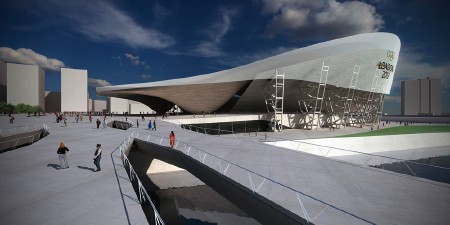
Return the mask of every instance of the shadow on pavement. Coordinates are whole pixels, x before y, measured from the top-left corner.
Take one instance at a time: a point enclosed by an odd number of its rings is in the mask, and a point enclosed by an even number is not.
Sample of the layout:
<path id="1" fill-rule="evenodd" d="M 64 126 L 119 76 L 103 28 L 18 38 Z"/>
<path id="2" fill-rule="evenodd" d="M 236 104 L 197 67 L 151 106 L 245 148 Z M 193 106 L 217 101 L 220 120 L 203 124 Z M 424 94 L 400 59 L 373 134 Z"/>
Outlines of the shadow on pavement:
<path id="1" fill-rule="evenodd" d="M 55 169 L 55 170 L 59 170 L 60 168 L 61 167 L 57 164 L 48 164 L 47 167 L 51 167 Z"/>
<path id="2" fill-rule="evenodd" d="M 81 166 L 77 166 L 78 168 L 88 170 L 94 172 L 96 171 L 94 170 L 96 169 L 87 167 Z"/>

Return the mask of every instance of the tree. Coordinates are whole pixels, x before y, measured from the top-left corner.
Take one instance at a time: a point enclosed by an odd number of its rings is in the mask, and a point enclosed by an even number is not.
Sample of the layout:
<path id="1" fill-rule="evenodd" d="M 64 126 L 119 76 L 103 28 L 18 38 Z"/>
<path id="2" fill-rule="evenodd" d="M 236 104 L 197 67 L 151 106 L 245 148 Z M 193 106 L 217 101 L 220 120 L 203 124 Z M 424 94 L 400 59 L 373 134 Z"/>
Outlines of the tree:
<path id="1" fill-rule="evenodd" d="M 15 111 L 18 113 L 26 113 L 30 111 L 31 106 L 29 105 L 27 105 L 23 103 L 20 103 L 15 106 Z"/>
<path id="2" fill-rule="evenodd" d="M 3 113 L 13 113 L 15 108 L 14 105 L 13 105 L 9 103 L 4 102 L 0 102 L 0 112 Z"/>
<path id="3" fill-rule="evenodd" d="M 42 112 L 42 110 L 41 106 L 35 105 L 37 106 L 33 106 L 31 107 L 29 112 L 34 113 L 34 116 L 36 116 L 36 114 Z"/>

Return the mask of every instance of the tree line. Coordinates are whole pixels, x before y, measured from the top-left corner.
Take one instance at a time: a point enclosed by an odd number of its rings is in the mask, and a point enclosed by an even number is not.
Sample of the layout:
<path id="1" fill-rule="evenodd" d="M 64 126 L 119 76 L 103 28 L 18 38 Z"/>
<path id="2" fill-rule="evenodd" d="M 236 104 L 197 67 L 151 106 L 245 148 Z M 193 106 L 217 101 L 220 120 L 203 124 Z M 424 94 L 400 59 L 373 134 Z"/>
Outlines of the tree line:
<path id="1" fill-rule="evenodd" d="M 35 106 L 28 105 L 23 103 L 20 103 L 16 105 L 13 105 L 9 103 L 4 102 L 0 102 L 0 112 L 4 114 L 15 113 L 39 113 L 43 112 L 42 107 L 37 105 Z"/>

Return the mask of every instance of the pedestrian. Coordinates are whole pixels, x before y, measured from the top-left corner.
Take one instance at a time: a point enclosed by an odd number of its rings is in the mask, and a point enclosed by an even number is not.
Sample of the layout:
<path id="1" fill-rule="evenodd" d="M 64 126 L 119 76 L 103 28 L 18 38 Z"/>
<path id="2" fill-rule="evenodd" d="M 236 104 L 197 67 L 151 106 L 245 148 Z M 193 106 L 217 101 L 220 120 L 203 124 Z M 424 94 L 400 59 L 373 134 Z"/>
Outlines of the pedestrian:
<path id="1" fill-rule="evenodd" d="M 103 121 L 103 128 L 106 128 L 107 124 L 106 123 L 106 116 Z"/>
<path id="2" fill-rule="evenodd" d="M 58 148 L 57 153 L 59 157 L 60 169 L 64 169 L 69 168 L 69 165 L 67 159 L 67 155 L 66 155 L 69 150 L 64 144 L 65 143 L 60 143 L 60 147 Z"/>
<path id="3" fill-rule="evenodd" d="M 83 114 L 81 114 L 80 117 L 81 123 L 83 120 Z"/>
<path id="4" fill-rule="evenodd" d="M 155 130 L 156 132 L 156 120 L 153 121 L 153 126 L 152 130 Z"/>
<path id="5" fill-rule="evenodd" d="M 142 115 L 141 118 L 142 116 L 142 121 L 145 121 L 144 114 L 142 114 Z"/>
<path id="6" fill-rule="evenodd" d="M 15 117 L 11 115 L 10 118 L 10 122 L 11 124 L 14 123 Z"/>
<path id="7" fill-rule="evenodd" d="M 137 128 L 139 128 L 139 120 L 137 118 L 136 126 L 137 124 Z"/>
<path id="8" fill-rule="evenodd" d="M 97 128 L 98 130 L 101 123 L 98 118 L 96 122 L 97 126 Z"/>
<path id="9" fill-rule="evenodd" d="M 170 141 L 170 144 L 173 149 L 175 142 L 175 135 L 173 131 L 172 130 L 169 137 Z"/>
<path id="10" fill-rule="evenodd" d="M 152 129 L 152 121 L 150 120 L 148 124 L 148 128 L 149 130 Z"/>
<path id="11" fill-rule="evenodd" d="M 97 144 L 96 147 L 96 152 L 95 150 L 93 161 L 94 159 L 94 164 L 96 165 L 97 169 L 95 172 L 101 171 L 100 163 L 102 151 L 101 146 L 101 144 Z"/>
<path id="12" fill-rule="evenodd" d="M 89 120 L 91 124 L 92 122 L 92 116 L 93 115 L 89 114 Z"/>
<path id="13" fill-rule="evenodd" d="M 64 122 L 66 128 L 67 126 L 67 120 L 64 116 Z"/>

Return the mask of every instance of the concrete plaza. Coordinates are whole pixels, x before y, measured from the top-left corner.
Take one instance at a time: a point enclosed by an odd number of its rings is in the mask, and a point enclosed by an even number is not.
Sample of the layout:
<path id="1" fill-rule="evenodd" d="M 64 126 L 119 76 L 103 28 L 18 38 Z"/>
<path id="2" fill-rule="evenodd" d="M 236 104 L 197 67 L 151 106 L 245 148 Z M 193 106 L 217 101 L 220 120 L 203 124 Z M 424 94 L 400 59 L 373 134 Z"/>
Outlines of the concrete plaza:
<path id="1" fill-rule="evenodd" d="M 148 117 L 145 122 L 140 122 L 140 128 L 133 127 L 125 131 L 108 127 L 97 129 L 94 122 L 98 117 L 94 117 L 92 124 L 87 119 L 75 124 L 75 118 L 69 117 L 67 128 L 61 123 L 56 123 L 53 115 L 41 117 L 27 117 L 23 115 L 16 115 L 16 122 L 10 125 L 7 116 L 1 116 L 0 129 L 23 126 L 34 123 L 45 123 L 51 128 L 51 134 L 34 144 L 0 154 L 0 195 L 2 200 L 0 204 L 0 220 L 5 224 L 148 224 L 120 160 L 118 151 L 111 155 L 115 148 L 135 130 L 142 135 L 150 134 L 167 138 L 171 130 L 175 131 L 179 140 L 220 156 L 251 170 L 316 197 L 376 224 L 422 224 L 425 220 L 431 224 L 445 224 L 450 218 L 447 212 L 450 210 L 450 186 L 445 184 L 358 165 L 341 161 L 256 143 L 244 138 L 210 136 L 181 129 L 178 125 L 157 119 L 157 131 L 147 131 Z M 303 139 L 301 133 L 305 132 L 311 137 L 328 137 L 343 133 L 358 132 L 362 131 L 348 129 L 332 131 L 300 131 L 297 135 L 291 130 L 287 132 L 292 139 Z M 56 152 L 60 142 L 64 142 L 70 150 L 68 157 L 70 169 L 58 170 L 58 158 Z M 95 173 L 92 159 L 97 142 L 103 145 L 102 171 Z M 136 122 L 136 118 L 127 118 Z"/>

